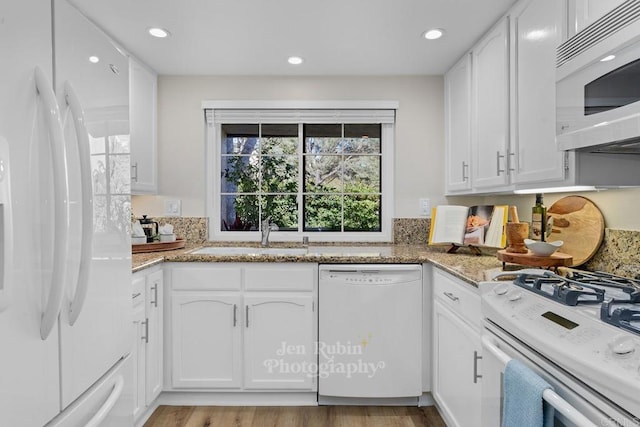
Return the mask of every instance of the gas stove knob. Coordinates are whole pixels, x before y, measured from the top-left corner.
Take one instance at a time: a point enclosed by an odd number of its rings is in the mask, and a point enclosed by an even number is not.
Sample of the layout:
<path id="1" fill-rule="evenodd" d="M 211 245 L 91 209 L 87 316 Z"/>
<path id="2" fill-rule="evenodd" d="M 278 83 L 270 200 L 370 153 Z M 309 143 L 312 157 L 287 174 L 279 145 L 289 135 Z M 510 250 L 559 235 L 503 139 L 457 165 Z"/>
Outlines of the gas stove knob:
<path id="1" fill-rule="evenodd" d="M 497 295 L 503 295 L 507 293 L 508 289 L 508 285 L 503 283 L 504 284 L 500 284 L 496 285 L 493 289 L 493 292 Z"/>
<path id="2" fill-rule="evenodd" d="M 509 301 L 516 301 L 522 298 L 522 296 L 521 292 L 517 290 L 513 290 L 507 294 L 507 297 Z"/>
<path id="3" fill-rule="evenodd" d="M 608 343 L 608 345 L 614 355 L 617 356 L 622 357 L 631 355 L 635 350 L 635 344 L 632 338 L 624 335 L 621 335 L 616 337 Z"/>

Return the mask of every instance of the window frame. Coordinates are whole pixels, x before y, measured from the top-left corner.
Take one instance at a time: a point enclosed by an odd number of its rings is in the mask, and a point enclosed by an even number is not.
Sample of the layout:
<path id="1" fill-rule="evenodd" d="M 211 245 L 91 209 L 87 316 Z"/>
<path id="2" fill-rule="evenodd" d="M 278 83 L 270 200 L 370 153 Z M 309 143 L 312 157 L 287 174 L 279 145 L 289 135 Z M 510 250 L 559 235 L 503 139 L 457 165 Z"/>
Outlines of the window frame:
<path id="1" fill-rule="evenodd" d="M 339 116 L 349 117 L 351 113 L 357 115 L 366 110 L 371 110 L 371 116 L 375 117 L 377 110 L 393 110 L 393 122 L 381 124 L 381 230 L 376 232 L 354 231 L 304 231 L 301 225 L 297 231 L 271 231 L 270 241 L 301 241 L 303 236 L 308 236 L 312 242 L 392 242 L 392 224 L 394 204 L 394 159 L 395 113 L 398 108 L 397 101 L 213 101 L 204 101 L 202 105 L 205 115 L 206 162 L 205 166 L 206 182 L 206 213 L 209 223 L 209 241 L 233 241 L 241 242 L 260 241 L 261 235 L 260 231 L 220 231 L 221 218 L 220 205 L 221 190 L 220 179 L 222 167 L 221 144 L 221 123 L 215 120 L 217 110 L 264 110 L 264 114 L 261 118 L 254 117 L 255 123 L 283 123 L 282 117 L 288 117 L 289 123 L 306 123 L 304 117 L 298 117 L 295 110 L 333 110 L 331 117 L 327 116 L 326 123 L 360 123 L 368 118 L 362 116 L 360 121 L 357 117 L 343 118 Z M 303 182 L 299 182 L 298 203 L 302 203 L 302 190 Z M 303 152 L 298 150 L 299 161 L 302 161 Z M 248 117 L 245 123 L 254 123 Z M 368 123 L 377 123 L 369 119 Z M 304 219 L 299 217 L 299 224 Z"/>

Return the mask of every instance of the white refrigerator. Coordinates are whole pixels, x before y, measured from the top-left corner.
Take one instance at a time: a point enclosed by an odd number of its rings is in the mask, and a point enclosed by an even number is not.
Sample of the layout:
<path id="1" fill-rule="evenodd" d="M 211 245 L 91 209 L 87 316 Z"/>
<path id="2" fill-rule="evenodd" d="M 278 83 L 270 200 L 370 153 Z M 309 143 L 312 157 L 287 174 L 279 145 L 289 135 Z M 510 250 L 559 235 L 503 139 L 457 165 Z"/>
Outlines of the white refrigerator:
<path id="1" fill-rule="evenodd" d="M 0 53 L 3 63 L 0 72 L 0 426 L 131 426 L 133 422 L 132 367 L 129 355 L 132 329 L 131 308 L 130 196 L 128 101 L 128 62 L 126 56 L 104 34 L 64 0 L 23 0 L 3 3 L 0 9 Z"/>

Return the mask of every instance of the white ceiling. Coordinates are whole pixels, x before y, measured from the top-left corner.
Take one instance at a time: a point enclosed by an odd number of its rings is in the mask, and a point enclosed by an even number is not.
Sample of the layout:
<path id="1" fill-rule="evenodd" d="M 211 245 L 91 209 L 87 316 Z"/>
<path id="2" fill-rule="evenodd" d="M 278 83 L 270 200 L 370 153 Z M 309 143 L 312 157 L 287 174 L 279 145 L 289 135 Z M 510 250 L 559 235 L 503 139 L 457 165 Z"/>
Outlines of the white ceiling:
<path id="1" fill-rule="evenodd" d="M 508 8 L 515 0 L 168 0 L 70 0 L 82 11 L 136 56 L 163 75 L 422 75 L 443 74 Z M 446 29 L 445 37 L 436 41 L 427 41 L 420 36 L 426 30 L 435 27 Z M 169 29 L 173 36 L 165 39 L 155 39 L 145 31 L 153 25 Z M 286 60 L 293 55 L 302 56 L 306 61 L 300 66 L 289 65 Z"/>

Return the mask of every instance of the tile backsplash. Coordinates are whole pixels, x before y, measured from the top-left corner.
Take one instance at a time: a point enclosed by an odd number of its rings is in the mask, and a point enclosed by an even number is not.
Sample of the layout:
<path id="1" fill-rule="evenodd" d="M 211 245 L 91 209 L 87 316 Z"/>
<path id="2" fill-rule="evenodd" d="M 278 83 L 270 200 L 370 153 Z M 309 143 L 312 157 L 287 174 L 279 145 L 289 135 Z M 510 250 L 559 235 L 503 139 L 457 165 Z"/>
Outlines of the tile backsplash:
<path id="1" fill-rule="evenodd" d="M 394 218 L 393 223 L 393 243 L 398 244 L 426 244 L 428 240 L 429 227 L 431 222 L 430 218 Z"/>
<path id="2" fill-rule="evenodd" d="M 598 271 L 604 271 L 615 274 L 632 278 L 640 274 L 640 231 L 634 230 L 619 230 L 605 229 L 604 241 L 592 259 L 587 262 L 583 267 L 589 270 Z"/>
<path id="3" fill-rule="evenodd" d="M 153 220 L 158 222 L 160 226 L 168 223 L 174 226 L 174 233 L 177 237 L 184 238 L 189 243 L 196 244 L 205 243 L 208 239 L 208 219 L 203 217 L 154 217 Z"/>

